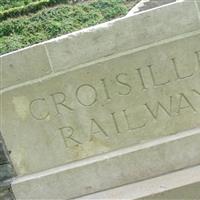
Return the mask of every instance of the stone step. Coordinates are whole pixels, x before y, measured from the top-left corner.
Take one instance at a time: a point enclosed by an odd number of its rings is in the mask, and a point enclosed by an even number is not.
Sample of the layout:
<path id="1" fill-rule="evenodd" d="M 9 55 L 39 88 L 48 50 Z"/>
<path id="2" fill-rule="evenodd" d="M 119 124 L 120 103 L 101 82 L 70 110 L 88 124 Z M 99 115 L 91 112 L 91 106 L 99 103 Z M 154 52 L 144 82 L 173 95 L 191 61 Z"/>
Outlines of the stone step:
<path id="1" fill-rule="evenodd" d="M 17 199 L 25 199 L 23 198 L 32 199 L 69 199 L 96 192 L 143 180 L 192 166 L 198 165 L 200 162 L 200 129 L 196 129 L 188 131 L 171 136 L 170 136 L 141 145 L 120 150 L 76 162 L 63 166 L 32 175 L 17 178 L 13 181 L 12 186 L 15 195 Z"/>
<path id="2" fill-rule="evenodd" d="M 189 200 L 200 199 L 200 165 L 181 170 L 171 173 L 150 179 L 135 183 L 123 186 L 109 190 L 85 196 L 75 199 L 76 200 L 93 200 L 97 199 L 106 200 L 110 199 L 121 200 L 119 199 L 133 200 L 137 199 L 142 200 L 148 200 L 181 199 L 187 199 Z"/>

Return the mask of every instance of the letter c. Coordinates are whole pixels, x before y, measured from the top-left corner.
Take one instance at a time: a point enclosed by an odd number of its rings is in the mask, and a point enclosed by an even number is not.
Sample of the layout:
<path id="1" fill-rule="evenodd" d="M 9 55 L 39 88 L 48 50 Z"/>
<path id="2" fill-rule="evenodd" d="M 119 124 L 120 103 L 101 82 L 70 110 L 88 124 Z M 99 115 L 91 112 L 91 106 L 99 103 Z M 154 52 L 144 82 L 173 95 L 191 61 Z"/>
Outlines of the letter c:
<path id="1" fill-rule="evenodd" d="M 33 110 L 34 105 L 36 107 L 43 106 L 41 105 L 46 104 L 46 102 L 45 98 L 37 98 L 39 99 L 35 99 L 31 101 L 29 108 L 30 108 L 30 112 L 33 118 L 35 118 L 37 120 L 42 120 L 46 119 L 49 115 L 49 114 L 48 110 L 47 112 L 43 112 L 39 114 L 37 114 L 33 111 L 34 109 Z"/>

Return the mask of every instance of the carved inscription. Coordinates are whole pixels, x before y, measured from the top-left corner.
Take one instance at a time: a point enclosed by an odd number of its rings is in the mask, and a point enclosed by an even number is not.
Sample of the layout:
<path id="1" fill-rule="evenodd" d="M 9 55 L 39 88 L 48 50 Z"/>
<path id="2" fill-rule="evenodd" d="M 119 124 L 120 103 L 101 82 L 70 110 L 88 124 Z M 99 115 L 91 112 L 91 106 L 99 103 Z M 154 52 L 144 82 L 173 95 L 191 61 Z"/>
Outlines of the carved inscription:
<path id="1" fill-rule="evenodd" d="M 177 92 L 173 95 L 163 93 L 162 98 L 152 98 L 150 97 L 136 104 L 134 102 L 138 94 L 148 93 L 150 91 L 162 89 L 162 93 L 166 87 L 179 81 L 184 81 L 187 79 L 191 79 L 199 73 L 200 67 L 200 51 L 195 51 L 193 54 L 193 58 L 197 65 L 190 67 L 187 71 L 182 71 L 181 64 L 182 66 L 181 60 L 174 57 L 167 60 L 170 64 L 169 68 L 170 72 L 165 77 L 165 74 L 161 73 L 155 63 L 151 63 L 146 66 L 137 67 L 133 73 L 135 78 L 133 79 L 131 74 L 123 70 L 119 71 L 111 78 L 108 76 L 98 78 L 95 83 L 91 83 L 90 81 L 82 83 L 74 87 L 71 93 L 67 93 L 64 89 L 57 91 L 46 96 L 41 96 L 36 98 L 31 101 L 29 106 L 32 119 L 40 121 L 45 120 L 52 116 L 62 116 L 68 114 L 77 116 L 80 108 L 88 113 L 97 106 L 102 105 L 102 110 L 106 110 L 101 118 L 105 118 L 107 120 L 100 120 L 98 117 L 98 113 L 96 113 L 95 117 L 89 114 L 85 115 L 85 120 L 86 126 L 84 132 L 89 133 L 89 141 L 94 135 L 108 140 L 111 134 L 117 136 L 125 133 L 132 134 L 136 131 L 143 129 L 155 121 L 159 121 L 163 117 L 167 118 L 172 118 L 176 116 L 183 115 L 187 112 L 194 113 L 200 112 L 197 102 L 192 100 L 198 98 L 200 103 L 200 89 L 192 88 L 188 89 L 187 92 Z M 77 134 L 76 128 L 70 125 L 67 121 L 65 125 L 62 121 L 63 124 L 59 125 L 58 131 L 63 140 L 66 147 L 67 148 L 77 145 L 83 145 L 85 141 Z M 116 103 L 118 98 L 120 99 L 124 98 L 124 102 L 126 102 L 126 97 L 131 100 L 133 107 L 124 103 L 124 105 L 120 105 L 118 109 L 104 109 L 104 104 L 112 105 L 113 101 Z M 141 83 L 136 89 L 134 86 L 134 81 Z M 107 124 L 109 124 L 109 130 Z"/>

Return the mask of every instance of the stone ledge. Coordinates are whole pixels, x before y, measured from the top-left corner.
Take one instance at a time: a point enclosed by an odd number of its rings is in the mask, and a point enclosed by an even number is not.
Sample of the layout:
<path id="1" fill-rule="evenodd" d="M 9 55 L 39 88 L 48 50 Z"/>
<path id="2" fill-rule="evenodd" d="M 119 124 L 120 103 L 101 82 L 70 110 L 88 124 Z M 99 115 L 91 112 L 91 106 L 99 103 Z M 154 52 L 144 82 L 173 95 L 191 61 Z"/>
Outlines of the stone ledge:
<path id="1" fill-rule="evenodd" d="M 19 178 L 14 181 L 12 187 L 17 199 L 36 198 L 50 198 L 69 199 L 95 192 L 146 179 L 157 176 L 191 166 L 198 165 L 200 162 L 200 145 L 199 147 L 200 139 L 200 129 L 195 129 L 190 131 L 189 131 L 150 142 L 139 147 L 132 147 L 114 152 L 73 163 L 65 166 L 25 177 Z"/>
<path id="2" fill-rule="evenodd" d="M 91 199 L 95 200 L 99 199 L 103 200 L 104 199 L 114 199 L 118 200 L 122 199 L 131 200 L 137 199 L 144 200 L 150 199 L 154 200 L 161 199 L 159 200 L 168 199 L 199 199 L 200 195 L 200 189 L 199 191 L 200 183 L 200 165 L 194 167 L 186 169 L 171 173 L 151 179 L 145 180 L 140 182 L 127 185 L 116 188 L 102 192 L 97 193 L 78 198 L 75 200 L 87 200 Z"/>
<path id="3" fill-rule="evenodd" d="M 0 72 L 3 78 L 0 83 L 1 89 L 14 86 L 14 85 L 46 76 L 48 74 L 52 73 L 52 66 L 55 71 L 59 71 L 66 70 L 85 63 L 104 57 L 139 47 L 189 32 L 195 31 L 199 29 L 200 25 L 194 2 L 188 4 L 188 2 L 178 2 L 168 6 L 162 7 L 129 17 L 125 17 L 79 31 L 56 38 L 21 50 L 4 55 L 0 57 L 1 65 Z M 15 59 L 15 64 L 12 63 Z M 49 51 L 47 53 L 45 48 Z"/>

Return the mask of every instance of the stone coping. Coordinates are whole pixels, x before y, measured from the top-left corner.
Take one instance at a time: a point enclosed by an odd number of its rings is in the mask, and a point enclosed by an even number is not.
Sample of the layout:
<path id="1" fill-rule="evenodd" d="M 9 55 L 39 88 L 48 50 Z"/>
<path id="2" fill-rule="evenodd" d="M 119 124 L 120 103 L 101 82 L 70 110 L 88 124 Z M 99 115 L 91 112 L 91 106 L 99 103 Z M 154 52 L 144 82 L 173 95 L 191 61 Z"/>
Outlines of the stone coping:
<path id="1" fill-rule="evenodd" d="M 39 80 L 43 77 L 51 76 L 61 71 L 65 70 L 65 71 L 99 59 L 106 58 L 132 49 L 136 49 L 140 47 L 178 36 L 179 35 L 199 30 L 200 24 L 199 10 L 197 10 L 197 2 L 193 1 L 186 1 L 182 2 L 177 2 L 139 13 L 129 17 L 125 17 L 88 28 L 72 33 L 26 48 L 0 56 L 0 61 L 1 65 L 0 72 L 1 77 L 0 84 L 3 93 L 7 88 L 11 88 L 29 81 L 37 79 Z M 126 29 L 120 28 L 122 27 L 126 27 Z"/>

